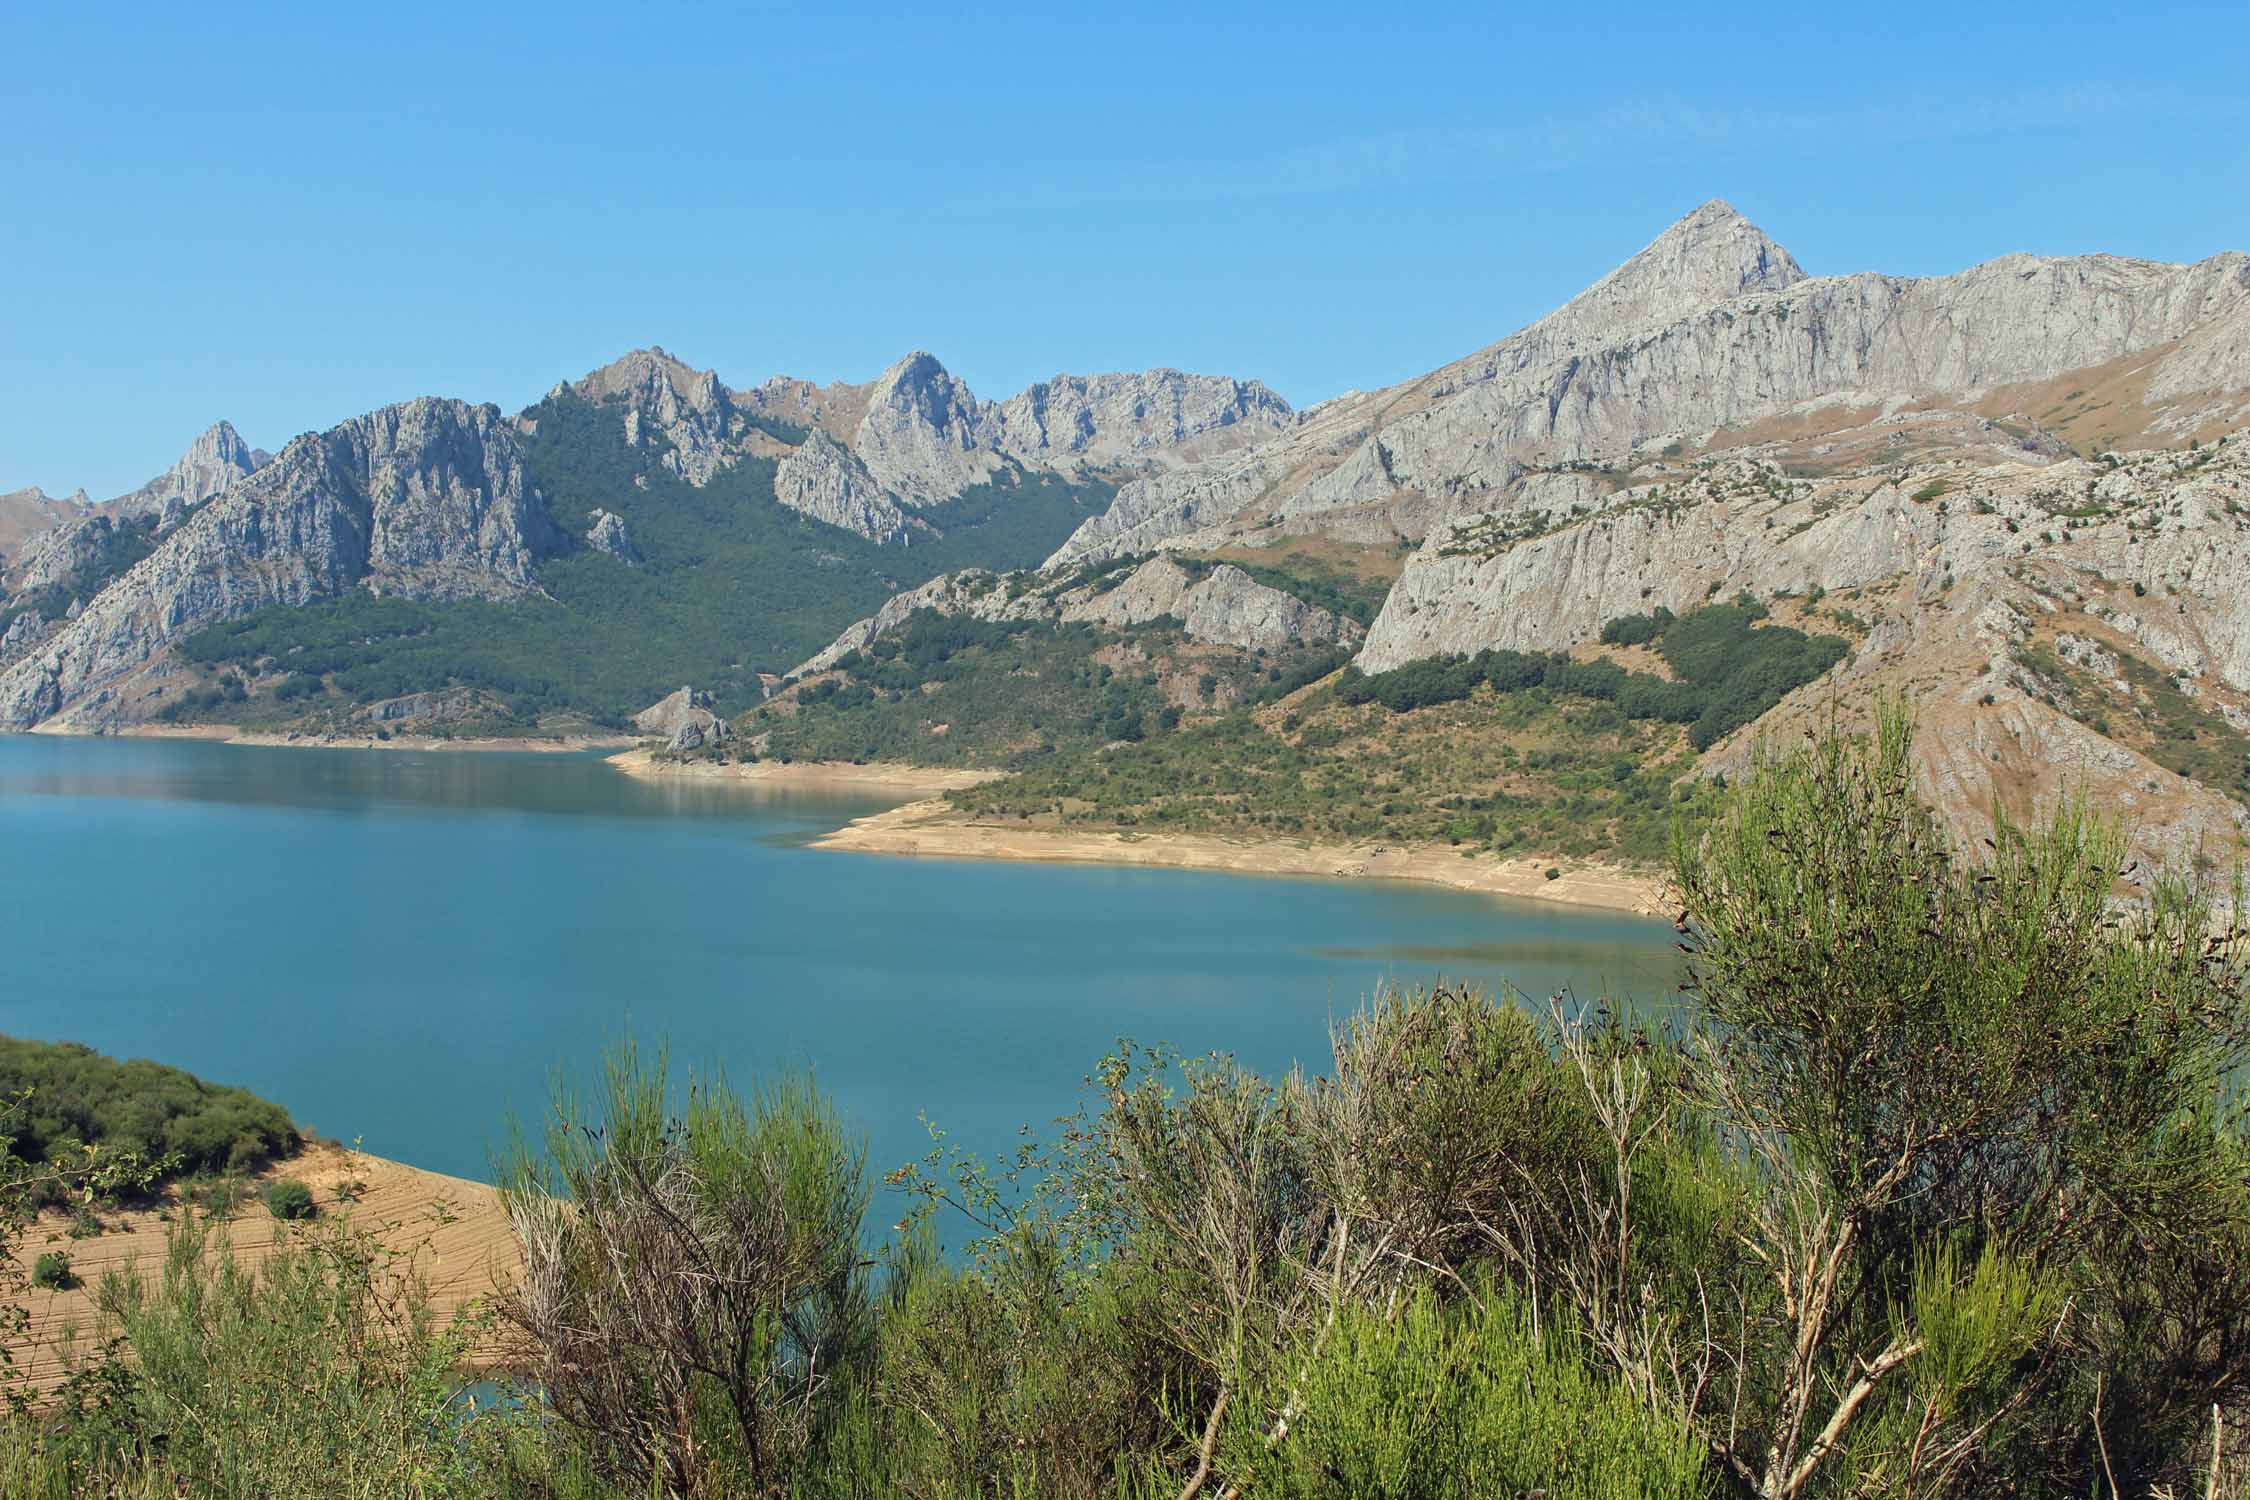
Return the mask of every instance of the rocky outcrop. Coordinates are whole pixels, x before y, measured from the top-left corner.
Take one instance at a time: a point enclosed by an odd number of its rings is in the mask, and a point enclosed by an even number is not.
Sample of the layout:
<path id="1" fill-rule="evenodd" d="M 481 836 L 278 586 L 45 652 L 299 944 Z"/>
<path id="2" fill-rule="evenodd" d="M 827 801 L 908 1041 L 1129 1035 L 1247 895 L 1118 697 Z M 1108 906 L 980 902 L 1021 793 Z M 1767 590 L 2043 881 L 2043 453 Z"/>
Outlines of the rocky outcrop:
<path id="1" fill-rule="evenodd" d="M 131 492 L 100 504 L 98 511 L 122 520 L 153 518 L 161 531 L 176 526 L 188 510 L 207 502 L 270 461 L 271 455 L 251 447 L 229 423 L 222 420 L 198 436 L 185 453 L 163 474 Z"/>
<path id="2" fill-rule="evenodd" d="M 616 513 L 597 508 L 591 515 L 592 522 L 583 539 L 589 548 L 630 564 L 637 564 L 643 559 L 633 542 L 625 519 Z"/>
<path id="3" fill-rule="evenodd" d="M 790 672 L 792 679 L 828 670 L 847 655 L 902 627 L 913 614 L 924 611 L 982 619 L 1080 622 L 1128 628 L 1166 617 L 1178 620 L 1191 640 L 1252 650 L 1274 650 L 1333 642 L 1355 644 L 1363 634 L 1357 623 L 1257 582 L 1241 569 L 1224 563 L 1199 574 L 1171 558 L 1157 557 L 1120 576 L 1112 575 L 1084 584 L 1020 574 L 1004 577 L 977 569 L 943 576 L 893 597 L 875 615 L 852 624 L 826 648 Z"/>
<path id="4" fill-rule="evenodd" d="M 1087 376 L 1059 375 L 1026 388 L 993 410 L 993 440 L 1005 453 L 1030 467 L 1098 466 L 1171 460 L 1200 439 L 1229 438 L 1244 442 L 1294 426 L 1297 417 L 1288 402 L 1259 382 L 1160 370 Z"/>
<path id="5" fill-rule="evenodd" d="M 731 737 L 731 726 L 716 713 L 716 701 L 710 693 L 684 686 L 633 717 L 634 726 L 644 734 L 665 739 L 667 751 L 677 752 L 720 743 Z"/>
<path id="6" fill-rule="evenodd" d="M 1159 557 L 1142 564 L 1114 586 L 1064 605 L 1060 617 L 1128 627 L 1166 616 L 1179 620 L 1190 639 L 1254 650 L 1278 650 L 1293 646 L 1358 640 L 1359 626 L 1287 593 L 1259 583 L 1238 567 L 1221 563 L 1199 579 L 1172 559 Z"/>
<path id="7" fill-rule="evenodd" d="M 1359 639 L 1359 626 L 1283 591 L 1260 584 L 1239 568 L 1222 564 L 1184 596 L 1178 617 L 1190 639 L 1256 650 L 1278 650 L 1293 646 Z"/>
<path id="8" fill-rule="evenodd" d="M 45 622 L 36 612 L 26 611 L 15 616 L 4 629 L 0 629 L 0 669 L 28 654 L 46 634 Z"/>
<path id="9" fill-rule="evenodd" d="M 704 485 L 741 455 L 733 439 L 738 431 L 729 394 L 711 370 L 696 371 L 657 346 L 631 352 L 571 383 L 568 389 L 587 401 L 620 407 L 629 444 L 659 452 L 662 466 L 692 484 Z"/>
<path id="10" fill-rule="evenodd" d="M 25 729 L 51 720 L 72 728 L 111 728 L 146 711 L 131 679 L 177 637 L 270 604 L 302 604 L 356 587 L 424 599 L 507 598 L 532 590 L 535 559 L 562 541 L 526 473 L 514 430 L 494 407 L 422 397 L 295 440 L 274 460 L 199 507 L 149 556 L 90 601 L 78 619 L 0 677 L 0 728 Z"/>
<path id="11" fill-rule="evenodd" d="M 825 386 L 779 376 L 747 391 L 729 392 L 710 371 L 696 372 L 658 348 L 632 353 L 562 389 L 620 407 L 630 442 L 662 448 L 671 470 L 699 485 L 750 453 L 780 459 L 776 489 L 781 502 L 815 518 L 886 542 L 906 537 L 910 511 L 946 501 L 1010 468 L 1066 473 L 1157 466 L 1215 453 L 1293 425 L 1295 414 L 1281 397 L 1257 382 L 1160 370 L 1087 376 L 1057 375 L 1002 402 L 984 401 L 929 353 L 915 350 L 866 384 Z"/>
<path id="12" fill-rule="evenodd" d="M 94 568 L 106 554 L 116 524 L 106 515 L 82 514 L 41 534 L 24 547 L 17 561 L 16 581 L 19 592 L 66 586 Z"/>
<path id="13" fill-rule="evenodd" d="M 51 497 L 35 486 L 0 495 L 0 576 L 5 572 L 27 544 L 65 522 L 81 518 L 89 506 L 83 491 L 66 498 Z M 5 597 L 6 587 L 4 575 L 0 577 L 0 597 Z"/>
<path id="14" fill-rule="evenodd" d="M 778 502 L 813 518 L 884 544 L 904 537 L 908 524 L 906 514 L 884 494 L 880 485 L 858 459 L 821 429 L 814 428 L 803 443 L 781 461 L 774 476 L 774 494 Z"/>
<path id="15" fill-rule="evenodd" d="M 968 387 L 927 352 L 915 351 L 885 370 L 870 389 L 865 412 L 850 443 L 854 453 L 880 486 L 906 505 L 925 506 L 942 502 L 991 477 L 1002 465 L 1002 455 L 996 449 L 990 415 Z"/>

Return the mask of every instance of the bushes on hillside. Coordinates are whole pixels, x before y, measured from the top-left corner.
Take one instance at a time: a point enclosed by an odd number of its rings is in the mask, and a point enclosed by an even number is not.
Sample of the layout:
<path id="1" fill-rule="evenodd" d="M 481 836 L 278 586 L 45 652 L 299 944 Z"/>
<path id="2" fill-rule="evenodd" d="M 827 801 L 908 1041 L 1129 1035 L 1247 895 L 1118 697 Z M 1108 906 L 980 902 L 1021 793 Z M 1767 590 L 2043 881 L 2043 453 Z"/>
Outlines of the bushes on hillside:
<path id="1" fill-rule="evenodd" d="M 1346 704 L 1377 702 L 1396 713 L 1461 700 L 1486 683 L 1502 694 L 1541 689 L 1615 703 L 1629 718 L 1688 724 L 1690 741 L 1698 751 L 1765 713 L 1788 693 L 1820 676 L 1844 657 L 1847 647 L 1840 637 L 1808 635 L 1791 627 L 1758 625 L 1768 613 L 1761 605 L 1709 605 L 1677 619 L 1666 610 L 1611 620 L 1601 636 L 1610 644 L 1656 644 L 1678 680 L 1627 671 L 1610 661 L 1581 663 L 1559 653 L 1531 654 L 1503 650 L 1429 658 L 1371 676 L 1349 668 L 1335 690 Z"/>
<path id="2" fill-rule="evenodd" d="M 303 1181 L 293 1178 L 281 1178 L 270 1183 L 264 1191 L 263 1198 L 269 1212 L 276 1220 L 293 1221 L 309 1219 L 316 1213 L 316 1204 L 310 1188 Z"/>
<path id="3" fill-rule="evenodd" d="M 26 1094 L 24 1107 L 11 1126 L 16 1154 L 29 1162 L 49 1161 L 68 1141 L 148 1158 L 176 1156 L 178 1169 L 191 1173 L 251 1169 L 296 1149 L 298 1133 L 284 1110 L 239 1088 L 208 1084 L 180 1070 L 144 1060 L 117 1061 L 76 1043 L 46 1043 L 0 1037 L 0 1098 Z"/>

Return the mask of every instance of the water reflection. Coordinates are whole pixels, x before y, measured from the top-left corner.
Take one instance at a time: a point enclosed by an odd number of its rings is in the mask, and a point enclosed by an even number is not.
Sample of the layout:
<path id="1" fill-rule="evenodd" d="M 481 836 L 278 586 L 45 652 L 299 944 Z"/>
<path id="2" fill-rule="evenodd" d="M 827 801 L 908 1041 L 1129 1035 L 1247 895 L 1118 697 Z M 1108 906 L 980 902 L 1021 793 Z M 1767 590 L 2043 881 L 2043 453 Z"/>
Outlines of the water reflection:
<path id="1" fill-rule="evenodd" d="M 19 796 L 187 801 L 370 814 L 400 809 L 651 818 L 785 817 L 823 820 L 896 801 L 862 792 L 699 777 L 646 778 L 623 775 L 606 763 L 606 752 L 443 751 L 237 746 L 202 741 L 0 736 L 0 797 Z"/>

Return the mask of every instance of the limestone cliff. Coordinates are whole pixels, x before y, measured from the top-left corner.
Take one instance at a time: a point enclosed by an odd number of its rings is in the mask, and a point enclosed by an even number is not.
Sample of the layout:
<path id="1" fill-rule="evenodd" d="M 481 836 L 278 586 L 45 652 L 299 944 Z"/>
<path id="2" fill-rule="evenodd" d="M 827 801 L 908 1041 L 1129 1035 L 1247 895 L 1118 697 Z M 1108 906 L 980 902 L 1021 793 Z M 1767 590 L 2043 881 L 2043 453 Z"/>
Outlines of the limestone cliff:
<path id="1" fill-rule="evenodd" d="M 1052 377 L 1000 403 L 981 399 L 931 354 L 916 350 L 867 383 L 822 386 L 778 375 L 749 390 L 729 391 L 711 371 L 696 371 L 659 348 L 635 351 L 559 389 L 616 408 L 631 443 L 659 453 L 668 469 L 698 486 L 748 455 L 776 459 L 776 498 L 813 518 L 882 542 L 903 541 L 920 526 L 911 513 L 946 501 L 1011 469 L 1078 476 L 1193 462 L 1295 424 L 1288 402 L 1257 382 L 1169 370 Z"/>
<path id="2" fill-rule="evenodd" d="M 273 456 L 250 446 L 230 423 L 222 420 L 200 434 L 185 452 L 166 472 L 131 492 L 100 504 L 96 511 L 122 519 L 154 518 L 160 530 L 176 525 L 185 512 L 215 497 L 269 461 Z"/>
<path id="3" fill-rule="evenodd" d="M 899 539 L 907 529 L 907 518 L 861 461 L 822 429 L 813 428 L 804 442 L 780 462 L 773 481 L 776 501 L 816 519 L 883 543 Z"/>
<path id="4" fill-rule="evenodd" d="M 1322 404 L 1276 439 L 1126 486 L 1106 515 L 1088 522 L 1052 560 L 1059 564 L 1212 541 L 1211 532 L 1323 533 L 1358 540 L 1416 539 L 1456 514 L 1505 510 L 1528 470 L 1561 462 L 1618 460 L 1651 440 L 1695 440 L 1824 400 L 1879 406 L 1938 394 L 1970 398 L 2145 354 L 2136 400 L 2187 408 L 2171 415 L 2184 431 L 2233 405 L 2194 399 L 2250 386 L 2250 258 L 2234 252 L 2184 267 L 2097 255 L 2050 259 L 2015 254 L 1945 278 L 1898 278 L 1869 273 L 1809 279 L 1782 249 L 1723 203 L 1704 205 L 1569 304 L 1499 343 L 1405 385 Z M 2153 411 L 2124 418 L 2134 430 L 2163 419 Z"/>
<path id="5" fill-rule="evenodd" d="M 112 727 L 147 710 L 150 685 L 134 681 L 171 642 L 204 626 L 272 604 L 304 604 L 354 587 L 429 599 L 506 598 L 532 590 L 534 561 L 562 541 L 525 472 L 514 430 L 495 408 L 423 397 L 296 439 L 278 457 L 198 508 L 150 555 L 94 598 L 71 624 L 0 675 L 0 729 Z"/>
<path id="6" fill-rule="evenodd" d="M 1258 582 L 1236 566 L 1221 564 L 1200 574 L 1170 558 L 1153 558 L 1122 576 L 1114 574 L 1080 585 L 1066 578 L 1013 575 L 1007 578 L 977 569 L 944 576 L 894 597 L 875 615 L 849 626 L 831 645 L 790 672 L 792 679 L 827 670 L 848 653 L 902 627 L 915 613 L 924 611 L 989 620 L 1038 620 L 1132 626 L 1168 617 L 1178 621 L 1191 640 L 1252 650 L 1277 650 L 1292 646 L 1359 642 L 1362 632 L 1357 623 Z"/>

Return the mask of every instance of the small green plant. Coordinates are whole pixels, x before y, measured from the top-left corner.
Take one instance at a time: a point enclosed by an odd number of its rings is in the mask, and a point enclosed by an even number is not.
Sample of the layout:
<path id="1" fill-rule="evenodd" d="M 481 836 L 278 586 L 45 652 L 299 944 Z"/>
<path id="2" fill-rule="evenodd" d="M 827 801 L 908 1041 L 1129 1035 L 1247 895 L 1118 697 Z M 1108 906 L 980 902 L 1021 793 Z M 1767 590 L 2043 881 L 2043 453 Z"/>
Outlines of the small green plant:
<path id="1" fill-rule="evenodd" d="M 1552 881 L 1559 879 L 1561 873 L 1559 869 L 1554 867 L 1548 867 L 1544 872 L 1544 879 Z"/>
<path id="2" fill-rule="evenodd" d="M 52 1290 L 67 1290 L 79 1284 L 79 1279 L 73 1270 L 71 1258 L 66 1252 L 53 1251 L 42 1254 L 35 1263 L 32 1278 L 36 1286 Z"/>
<path id="3" fill-rule="evenodd" d="M 275 1181 L 266 1188 L 264 1195 L 265 1204 L 274 1218 L 288 1221 L 309 1219 L 315 1215 L 316 1205 L 310 1188 L 301 1180 L 293 1178 L 282 1178 Z"/>
<path id="4" fill-rule="evenodd" d="M 183 1187 L 183 1194 L 187 1201 L 214 1218 L 223 1220 L 231 1217 L 240 1210 L 246 1195 L 246 1190 L 241 1180 L 231 1173 L 215 1177 L 207 1177 L 189 1182 Z"/>

